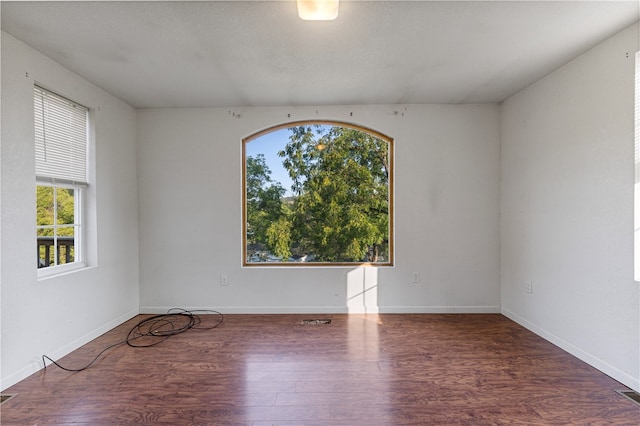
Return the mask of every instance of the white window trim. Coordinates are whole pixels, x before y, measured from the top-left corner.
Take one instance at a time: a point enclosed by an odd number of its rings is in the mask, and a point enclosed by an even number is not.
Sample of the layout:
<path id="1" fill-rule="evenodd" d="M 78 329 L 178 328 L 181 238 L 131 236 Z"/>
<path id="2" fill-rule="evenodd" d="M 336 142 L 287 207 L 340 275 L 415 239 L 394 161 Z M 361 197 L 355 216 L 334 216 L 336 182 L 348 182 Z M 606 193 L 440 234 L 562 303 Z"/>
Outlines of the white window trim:
<path id="1" fill-rule="evenodd" d="M 83 262 L 74 262 L 70 263 L 64 264 L 42 268 L 37 269 L 37 279 L 40 280 L 48 279 L 76 271 L 88 269 L 87 265 Z"/>
<path id="2" fill-rule="evenodd" d="M 73 185 L 73 184 L 50 182 L 44 182 L 38 179 L 35 186 L 50 186 L 54 188 L 65 188 L 74 189 L 74 221 L 77 225 L 77 232 L 74 232 L 74 261 L 69 263 L 55 265 L 37 269 L 38 273 L 38 279 L 51 277 L 52 276 L 62 274 L 81 269 L 86 268 L 86 255 L 84 242 L 85 238 L 84 204 L 84 194 L 86 185 L 80 184 Z"/>
<path id="3" fill-rule="evenodd" d="M 40 92 L 48 92 L 59 99 L 55 102 L 69 103 L 74 107 L 80 107 L 85 111 L 86 137 L 84 151 L 85 165 L 81 168 L 84 176 L 71 174 L 76 178 L 85 180 L 80 181 L 65 179 L 66 172 L 59 174 L 60 169 L 56 168 L 49 171 L 44 170 L 44 176 L 37 173 L 35 186 L 50 186 L 56 188 L 69 188 L 74 189 L 74 262 L 54 265 L 37 269 L 37 280 L 47 279 L 81 270 L 89 269 L 88 262 L 87 242 L 88 228 L 86 211 L 87 207 L 86 202 L 92 197 L 89 193 L 88 183 L 92 174 L 91 159 L 94 133 L 90 122 L 92 116 L 90 108 L 84 106 L 61 95 L 44 88 L 36 84 L 34 94 Z"/>

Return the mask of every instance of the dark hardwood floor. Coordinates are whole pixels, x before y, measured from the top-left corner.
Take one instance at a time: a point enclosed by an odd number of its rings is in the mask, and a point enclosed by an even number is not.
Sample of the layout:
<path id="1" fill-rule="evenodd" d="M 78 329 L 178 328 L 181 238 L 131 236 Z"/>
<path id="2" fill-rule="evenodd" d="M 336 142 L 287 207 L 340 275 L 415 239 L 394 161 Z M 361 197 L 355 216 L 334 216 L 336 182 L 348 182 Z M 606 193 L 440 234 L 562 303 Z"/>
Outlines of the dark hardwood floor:
<path id="1" fill-rule="evenodd" d="M 89 369 L 72 374 L 51 365 L 3 392 L 18 395 L 0 405 L 2 425 L 118 425 L 141 424 L 199 425 L 368 425 L 436 425 L 457 424 L 480 425 L 509 424 L 540 425 L 640 425 L 640 406 L 616 392 L 626 387 L 500 315 L 475 315 L 387 314 L 377 315 L 228 315 L 220 327 L 210 330 L 190 330 L 149 348 L 133 348 L 123 344 L 108 351 Z M 136 317 L 58 361 L 65 367 L 78 367 L 87 363 L 102 349 L 125 338 L 132 326 L 145 316 Z M 331 325 L 301 325 L 303 319 L 332 318 Z M 202 316 L 204 325 L 213 324 L 214 316 Z"/>

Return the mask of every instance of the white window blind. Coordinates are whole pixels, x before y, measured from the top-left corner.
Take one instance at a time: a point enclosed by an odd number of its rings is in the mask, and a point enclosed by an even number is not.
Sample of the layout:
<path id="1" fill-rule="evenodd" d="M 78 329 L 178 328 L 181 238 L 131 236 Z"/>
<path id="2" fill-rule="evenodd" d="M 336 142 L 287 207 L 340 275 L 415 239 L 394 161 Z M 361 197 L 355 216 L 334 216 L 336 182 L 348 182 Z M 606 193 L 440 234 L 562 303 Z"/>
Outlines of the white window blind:
<path id="1" fill-rule="evenodd" d="M 36 179 L 41 182 L 51 182 L 68 183 L 78 185 L 87 185 L 87 108 L 35 85 L 34 90 L 35 145 L 36 157 Z"/>

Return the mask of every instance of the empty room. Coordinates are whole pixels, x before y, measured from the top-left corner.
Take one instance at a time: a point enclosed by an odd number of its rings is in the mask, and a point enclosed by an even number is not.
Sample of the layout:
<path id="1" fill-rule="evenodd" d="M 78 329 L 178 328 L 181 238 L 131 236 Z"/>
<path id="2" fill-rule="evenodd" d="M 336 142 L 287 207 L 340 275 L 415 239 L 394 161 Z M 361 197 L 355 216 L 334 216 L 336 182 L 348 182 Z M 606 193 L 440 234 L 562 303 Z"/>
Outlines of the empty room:
<path id="1" fill-rule="evenodd" d="M 637 65 L 640 57 L 639 3 L 635 1 L 497 1 L 238 0 L 232 1 L 1 1 L 0 290 L 1 302 L 0 425 L 247 425 L 640 424 L 640 151 Z"/>

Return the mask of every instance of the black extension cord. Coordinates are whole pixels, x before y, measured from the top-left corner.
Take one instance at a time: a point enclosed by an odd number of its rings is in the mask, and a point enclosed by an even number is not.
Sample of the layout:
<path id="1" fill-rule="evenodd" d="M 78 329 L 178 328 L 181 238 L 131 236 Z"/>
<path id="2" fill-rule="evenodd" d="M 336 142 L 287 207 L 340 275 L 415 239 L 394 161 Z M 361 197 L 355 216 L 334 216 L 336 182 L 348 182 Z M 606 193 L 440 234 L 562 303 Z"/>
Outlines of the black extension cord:
<path id="1" fill-rule="evenodd" d="M 129 332 L 126 339 L 111 345 L 102 350 L 90 363 L 83 367 L 76 369 L 64 367 L 46 355 L 42 355 L 42 359 L 45 371 L 47 367 L 46 360 L 66 371 L 73 372 L 79 372 L 88 368 L 96 362 L 102 354 L 114 347 L 125 344 L 131 347 L 137 348 L 154 346 L 174 335 L 180 334 L 191 329 L 196 330 L 210 330 L 216 328 L 222 324 L 224 320 L 223 314 L 217 311 L 211 310 L 194 310 L 192 311 L 179 308 L 172 308 L 165 314 L 156 315 L 144 319 L 137 323 Z M 218 316 L 217 320 L 214 325 L 205 327 L 201 325 L 203 320 L 195 313 L 206 314 L 214 314 Z"/>

